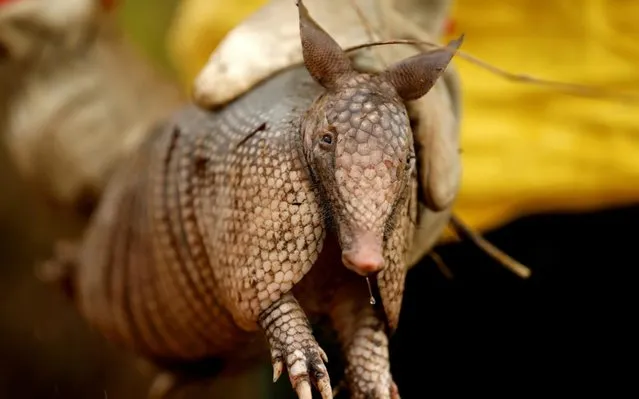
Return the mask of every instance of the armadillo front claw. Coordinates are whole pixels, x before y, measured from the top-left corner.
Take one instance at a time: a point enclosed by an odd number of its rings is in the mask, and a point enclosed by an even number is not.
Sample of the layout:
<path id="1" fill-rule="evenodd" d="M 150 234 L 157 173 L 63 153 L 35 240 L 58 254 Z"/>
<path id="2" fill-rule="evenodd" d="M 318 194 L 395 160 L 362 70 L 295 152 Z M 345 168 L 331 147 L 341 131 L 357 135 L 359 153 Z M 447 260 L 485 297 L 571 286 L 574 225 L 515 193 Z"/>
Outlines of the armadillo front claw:
<path id="1" fill-rule="evenodd" d="M 302 309 L 292 295 L 286 295 L 268 309 L 260 319 L 260 323 L 265 333 L 270 346 L 273 369 L 273 378 L 274 382 L 279 378 L 285 365 L 288 372 L 291 385 L 295 390 L 299 399 L 312 399 L 311 382 L 321 394 L 322 399 L 333 399 L 330 379 L 325 364 L 327 360 L 326 355 L 314 338 L 310 325 Z"/>
<path id="2" fill-rule="evenodd" d="M 332 390 L 329 376 L 322 357 L 322 351 L 314 339 L 310 340 L 307 339 L 302 342 L 290 345 L 286 359 L 286 364 L 290 380 L 292 385 L 296 391 L 299 399 L 312 399 L 311 388 L 311 381 L 320 393 L 323 399 L 333 399 Z"/>

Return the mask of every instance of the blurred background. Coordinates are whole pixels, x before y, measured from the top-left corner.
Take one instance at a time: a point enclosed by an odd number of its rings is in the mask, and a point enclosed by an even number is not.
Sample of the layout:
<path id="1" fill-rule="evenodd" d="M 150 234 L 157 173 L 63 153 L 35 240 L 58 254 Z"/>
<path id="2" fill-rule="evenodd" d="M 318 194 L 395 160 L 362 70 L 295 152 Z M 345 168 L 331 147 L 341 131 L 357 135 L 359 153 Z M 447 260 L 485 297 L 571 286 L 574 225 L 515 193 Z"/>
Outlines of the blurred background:
<path id="1" fill-rule="evenodd" d="M 470 243 L 447 242 L 435 249 L 453 273 L 452 279 L 443 275 L 429 258 L 410 272 L 400 327 L 392 345 L 393 372 L 403 398 L 450 397 L 467 393 L 519 395 L 553 389 L 553 393 L 601 389 L 610 397 L 631 379 L 631 368 L 623 366 L 636 339 L 629 330 L 636 312 L 631 273 L 639 264 L 636 251 L 637 233 L 631 229 L 639 222 L 639 124 L 637 101 L 578 97 L 547 87 L 512 82 L 458 59 L 463 87 L 464 114 L 462 128 L 464 175 L 456 212 L 497 246 L 534 270 L 531 278 L 524 281 L 506 271 Z M 49 256 L 54 239 L 79 234 L 86 216 L 76 208 L 55 205 L 42 196 L 37 185 L 27 185 L 4 143 L 0 148 L 0 398 L 145 398 L 150 376 L 144 365 L 109 345 L 87 327 L 61 295 L 38 281 L 33 271 L 35 263 Z M 630 91 L 639 92 L 639 2 L 619 0 L 501 1 L 457 0 L 451 10 L 448 34 L 466 33 L 464 50 L 505 70 L 554 80 Z M 266 1 L 196 0 L 100 0 L 141 60 L 157 69 L 161 81 L 187 97 L 193 79 L 226 32 Z M 6 17 L 16 3 L 45 0 L 0 0 L 0 135 L 20 133 L 10 106 L 20 92 L 14 86 L 26 78 L 12 62 L 12 37 Z M 220 381 L 217 397 L 275 397 L 268 364 L 243 379 Z M 276 386 L 283 398 L 291 396 L 284 378 Z M 125 67 L 110 76 L 123 76 L 131 71 Z M 53 15 L 65 6 L 58 0 Z M 339 374 L 339 365 L 330 363 L 330 368 Z M 51 60 L 65 59 L 54 51 Z M 136 89 L 143 100 L 146 92 Z"/>

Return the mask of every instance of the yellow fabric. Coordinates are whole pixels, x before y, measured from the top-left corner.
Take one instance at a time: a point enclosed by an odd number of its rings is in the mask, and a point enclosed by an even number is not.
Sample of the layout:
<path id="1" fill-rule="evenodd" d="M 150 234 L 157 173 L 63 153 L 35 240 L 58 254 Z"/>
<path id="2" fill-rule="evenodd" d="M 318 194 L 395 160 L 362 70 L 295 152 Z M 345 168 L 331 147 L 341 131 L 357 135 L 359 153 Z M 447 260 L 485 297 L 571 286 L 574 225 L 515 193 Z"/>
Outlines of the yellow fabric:
<path id="1" fill-rule="evenodd" d="M 261 6 L 265 4 L 268 0 L 241 0 L 237 1 L 217 0 L 181 0 L 177 7 L 174 19 L 168 33 L 167 40 L 167 48 L 169 56 L 186 90 L 190 91 L 193 82 L 200 70 L 204 66 L 212 52 L 227 33 L 237 24 Z"/>
<path id="2" fill-rule="evenodd" d="M 582 98 L 556 92 L 552 89 L 507 81 L 464 60 L 457 59 L 463 83 L 464 107 L 462 138 L 464 173 L 461 191 L 455 210 L 472 227 L 483 229 L 496 227 L 520 215 L 549 210 L 587 210 L 638 201 L 639 194 L 639 103 L 624 104 L 614 100 Z M 620 0 L 514 0 L 487 4 L 482 0 L 458 0 L 454 6 L 455 33 L 465 32 L 464 50 L 506 70 L 567 82 L 639 90 L 639 22 L 639 2 Z M 187 88 L 212 51 L 229 29 L 267 0 L 250 0 L 232 2 L 217 0 L 183 0 L 169 37 L 169 52 Z"/>

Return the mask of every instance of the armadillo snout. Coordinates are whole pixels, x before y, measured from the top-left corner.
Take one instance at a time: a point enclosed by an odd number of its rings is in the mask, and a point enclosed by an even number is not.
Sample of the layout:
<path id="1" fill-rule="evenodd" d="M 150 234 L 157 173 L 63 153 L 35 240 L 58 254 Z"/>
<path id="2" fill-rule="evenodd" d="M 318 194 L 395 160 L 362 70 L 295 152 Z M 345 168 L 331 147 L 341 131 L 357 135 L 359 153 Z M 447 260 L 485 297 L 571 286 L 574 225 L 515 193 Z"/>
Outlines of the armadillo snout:
<path id="1" fill-rule="evenodd" d="M 350 251 L 342 253 L 342 261 L 347 268 L 363 276 L 367 276 L 379 272 L 383 267 L 384 259 L 378 251 L 361 250 L 359 251 Z"/>
<path id="2" fill-rule="evenodd" d="M 384 265 L 384 260 L 381 240 L 377 239 L 373 233 L 366 232 L 358 234 L 353 238 L 352 245 L 342 251 L 342 261 L 347 268 L 363 276 L 367 276 L 381 271 Z"/>

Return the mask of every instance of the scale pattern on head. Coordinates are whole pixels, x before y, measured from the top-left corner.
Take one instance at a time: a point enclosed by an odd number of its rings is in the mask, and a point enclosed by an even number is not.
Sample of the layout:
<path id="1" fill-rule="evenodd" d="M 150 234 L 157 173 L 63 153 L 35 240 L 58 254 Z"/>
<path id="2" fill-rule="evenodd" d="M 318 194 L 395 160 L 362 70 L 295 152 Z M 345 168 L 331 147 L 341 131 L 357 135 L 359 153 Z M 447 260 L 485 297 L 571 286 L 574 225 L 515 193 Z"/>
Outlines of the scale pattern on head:
<path id="1" fill-rule="evenodd" d="M 312 19 L 302 2 L 298 1 L 301 40 L 304 63 L 311 76 L 326 89 L 305 115 L 302 126 L 304 149 L 312 172 L 325 194 L 342 249 L 344 265 L 363 276 L 384 269 L 383 243 L 389 235 L 398 206 L 409 192 L 411 180 L 414 176 L 415 158 L 412 134 L 404 101 L 413 100 L 425 95 L 453 57 L 454 52 L 442 49 L 408 58 L 377 74 L 361 73 L 354 69 L 349 58 L 333 38 Z M 453 51 L 461 44 L 461 38 L 449 45 Z"/>

